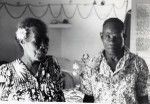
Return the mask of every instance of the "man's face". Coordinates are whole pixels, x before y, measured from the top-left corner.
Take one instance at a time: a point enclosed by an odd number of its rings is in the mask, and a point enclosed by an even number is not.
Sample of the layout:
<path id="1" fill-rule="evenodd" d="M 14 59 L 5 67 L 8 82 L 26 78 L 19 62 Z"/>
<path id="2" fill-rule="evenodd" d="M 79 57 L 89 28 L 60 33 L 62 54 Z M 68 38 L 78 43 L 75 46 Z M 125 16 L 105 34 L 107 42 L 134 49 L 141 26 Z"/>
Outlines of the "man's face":
<path id="1" fill-rule="evenodd" d="M 117 29 L 115 25 L 116 24 L 108 23 L 103 27 L 103 32 L 101 33 L 101 37 L 105 50 L 109 52 L 115 51 L 121 49 L 124 45 L 124 41 L 123 32 L 122 31 Z"/>

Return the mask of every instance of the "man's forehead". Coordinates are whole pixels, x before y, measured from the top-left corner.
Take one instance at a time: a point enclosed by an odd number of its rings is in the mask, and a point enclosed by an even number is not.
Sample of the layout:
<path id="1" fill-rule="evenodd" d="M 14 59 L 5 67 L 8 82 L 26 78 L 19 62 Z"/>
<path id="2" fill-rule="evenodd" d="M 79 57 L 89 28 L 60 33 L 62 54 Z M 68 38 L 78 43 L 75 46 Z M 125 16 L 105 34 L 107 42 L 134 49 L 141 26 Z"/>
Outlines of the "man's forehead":
<path id="1" fill-rule="evenodd" d="M 115 23 L 106 23 L 103 27 L 103 31 L 109 30 L 114 31 L 121 31 L 119 27 L 118 29 L 118 25 Z"/>
<path id="2" fill-rule="evenodd" d="M 114 31 L 118 30 L 117 26 L 116 26 L 113 24 L 107 24 L 103 27 L 103 31 L 108 30 L 113 30 Z"/>
<path id="3" fill-rule="evenodd" d="M 108 22 L 104 24 L 103 28 L 112 27 L 116 27 L 117 23 L 112 22 Z"/>

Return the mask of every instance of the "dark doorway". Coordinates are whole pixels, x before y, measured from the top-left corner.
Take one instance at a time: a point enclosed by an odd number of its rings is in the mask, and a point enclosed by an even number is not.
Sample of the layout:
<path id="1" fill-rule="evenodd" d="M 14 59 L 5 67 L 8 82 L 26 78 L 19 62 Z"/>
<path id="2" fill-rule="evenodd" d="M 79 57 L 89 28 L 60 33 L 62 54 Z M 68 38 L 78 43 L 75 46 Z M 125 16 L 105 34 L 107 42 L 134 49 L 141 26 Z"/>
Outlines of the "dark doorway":
<path id="1" fill-rule="evenodd" d="M 129 10 L 126 14 L 124 23 L 125 29 L 125 33 L 127 36 L 127 40 L 126 38 L 125 44 L 129 49 L 130 47 L 130 34 L 131 20 L 131 10 Z"/>

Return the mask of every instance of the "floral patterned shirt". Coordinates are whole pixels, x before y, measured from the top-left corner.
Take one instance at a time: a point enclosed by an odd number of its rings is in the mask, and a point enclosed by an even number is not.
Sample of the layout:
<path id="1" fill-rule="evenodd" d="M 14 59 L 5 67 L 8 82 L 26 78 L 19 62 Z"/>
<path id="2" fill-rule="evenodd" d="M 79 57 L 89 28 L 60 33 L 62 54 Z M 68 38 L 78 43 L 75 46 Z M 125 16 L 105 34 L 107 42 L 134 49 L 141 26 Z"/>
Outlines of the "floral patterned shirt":
<path id="1" fill-rule="evenodd" d="M 100 53 L 95 59 L 95 61 L 91 61 L 91 63 L 88 61 L 83 68 L 82 76 L 81 83 L 81 89 L 83 93 L 94 96 L 95 102 L 97 102 L 101 104 L 137 104 L 137 97 L 148 95 L 147 87 L 148 73 L 148 68 L 144 60 L 138 56 L 134 54 L 129 52 L 129 50 L 125 48 L 124 55 L 119 61 L 116 66 L 116 70 L 114 72 L 112 71 L 110 66 L 108 65 L 104 56 L 103 53 Z"/>
<path id="2" fill-rule="evenodd" d="M 3 86 L 3 88 L 1 88 L 1 97 L 0 95 L 1 100 L 12 101 L 10 100 L 27 101 L 56 101 L 56 102 L 60 101 L 65 101 L 64 95 L 61 89 L 62 87 L 62 76 L 60 70 L 60 68 L 55 59 L 51 56 L 47 56 L 44 61 L 40 62 L 39 66 L 38 66 L 36 75 L 32 75 L 24 64 L 20 59 L 18 59 L 10 63 L 0 66 L 0 76 L 4 78 L 5 82 Z"/>

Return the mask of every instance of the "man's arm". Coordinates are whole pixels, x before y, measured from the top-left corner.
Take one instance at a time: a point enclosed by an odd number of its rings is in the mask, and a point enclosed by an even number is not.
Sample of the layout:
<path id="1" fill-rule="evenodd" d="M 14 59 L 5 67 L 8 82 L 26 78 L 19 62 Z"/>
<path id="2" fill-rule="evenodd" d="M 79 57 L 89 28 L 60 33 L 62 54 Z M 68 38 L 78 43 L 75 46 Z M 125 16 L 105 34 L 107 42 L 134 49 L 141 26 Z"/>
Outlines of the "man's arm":
<path id="1" fill-rule="evenodd" d="M 147 82 L 149 81 L 148 74 L 149 76 L 149 72 L 146 62 L 142 59 L 140 57 L 138 61 L 137 59 L 137 63 L 139 70 L 138 68 L 138 73 L 136 85 L 137 97 L 137 101 L 138 99 L 139 104 L 149 104 L 148 101 L 148 83 Z"/>
<path id="2" fill-rule="evenodd" d="M 138 96 L 138 100 L 139 104 L 149 104 L 148 101 L 148 95 L 145 96 L 139 97 Z"/>
<path id="3" fill-rule="evenodd" d="M 80 88 L 81 88 L 82 93 L 84 93 L 85 94 L 83 100 L 83 102 L 86 102 L 90 103 L 94 102 L 94 98 L 92 88 L 92 81 L 90 80 L 92 76 L 92 69 L 89 69 L 91 68 L 87 66 L 83 66 L 82 69 L 82 73 L 80 74 L 81 82 Z"/>

